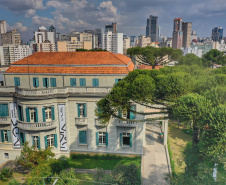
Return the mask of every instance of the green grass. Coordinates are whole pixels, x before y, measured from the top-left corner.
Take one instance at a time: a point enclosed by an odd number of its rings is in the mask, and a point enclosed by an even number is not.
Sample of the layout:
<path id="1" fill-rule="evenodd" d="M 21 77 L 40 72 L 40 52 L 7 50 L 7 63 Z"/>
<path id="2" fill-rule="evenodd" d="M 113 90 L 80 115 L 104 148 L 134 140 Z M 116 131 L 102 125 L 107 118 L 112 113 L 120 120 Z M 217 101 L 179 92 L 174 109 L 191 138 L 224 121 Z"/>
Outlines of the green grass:
<path id="1" fill-rule="evenodd" d="M 136 157 L 132 158 L 126 157 L 117 156 L 111 155 L 113 156 L 105 155 L 94 155 L 96 156 L 85 155 L 77 154 L 79 155 L 73 154 L 69 159 L 69 166 L 73 168 L 90 169 L 101 168 L 105 170 L 113 170 L 115 166 L 119 163 L 126 165 L 127 165 L 133 162 L 134 162 L 139 168 L 141 163 L 141 159 L 140 157 Z"/>
<path id="2" fill-rule="evenodd" d="M 193 130 L 191 129 L 182 129 L 183 132 L 188 135 L 193 136 Z"/>
<path id="3" fill-rule="evenodd" d="M 76 173 L 75 175 L 77 180 L 78 179 L 79 180 L 79 184 L 77 185 L 90 185 L 94 183 L 92 182 L 87 182 L 89 181 L 93 181 L 93 174 L 86 174 L 80 173 Z"/>

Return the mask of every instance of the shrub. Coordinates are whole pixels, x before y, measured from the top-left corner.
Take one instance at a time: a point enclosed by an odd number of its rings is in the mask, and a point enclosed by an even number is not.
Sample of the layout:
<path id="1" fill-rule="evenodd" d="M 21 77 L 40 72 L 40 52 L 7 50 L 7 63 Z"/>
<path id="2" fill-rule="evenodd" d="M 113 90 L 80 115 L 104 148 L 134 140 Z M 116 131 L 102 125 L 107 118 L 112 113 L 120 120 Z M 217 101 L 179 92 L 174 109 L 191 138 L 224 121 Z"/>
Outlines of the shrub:
<path id="1" fill-rule="evenodd" d="M 68 160 L 69 159 L 65 156 L 62 156 L 58 159 L 53 159 L 50 164 L 51 170 L 52 168 L 53 173 L 55 173 L 59 174 L 61 170 L 65 169 L 70 167 Z"/>
<path id="2" fill-rule="evenodd" d="M 8 185 L 19 185 L 22 184 L 17 181 L 18 180 L 13 179 L 14 180 L 10 181 Z"/>
<path id="3" fill-rule="evenodd" d="M 13 176 L 13 170 L 9 168 L 5 168 L 1 170 L 0 176 L 0 180 L 5 181 L 9 181 L 7 180 Z"/>

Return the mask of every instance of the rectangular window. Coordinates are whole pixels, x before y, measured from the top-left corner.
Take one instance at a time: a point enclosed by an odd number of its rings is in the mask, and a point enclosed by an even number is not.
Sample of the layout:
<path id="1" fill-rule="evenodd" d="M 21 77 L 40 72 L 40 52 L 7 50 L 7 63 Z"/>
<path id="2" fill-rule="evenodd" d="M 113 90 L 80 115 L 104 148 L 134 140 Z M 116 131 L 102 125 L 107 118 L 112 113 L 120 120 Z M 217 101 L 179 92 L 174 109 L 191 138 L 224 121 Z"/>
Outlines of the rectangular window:
<path id="1" fill-rule="evenodd" d="M 93 80 L 92 78 L 92 86 L 95 87 L 99 87 L 99 79 L 94 78 Z"/>
<path id="2" fill-rule="evenodd" d="M 70 86 L 76 86 L 76 78 L 70 78 Z"/>
<path id="3" fill-rule="evenodd" d="M 11 143 L 12 142 L 11 135 L 11 131 L 9 130 L 1 130 L 0 133 L 0 142 L 7 142 Z"/>
<path id="4" fill-rule="evenodd" d="M 35 77 L 33 79 L 33 86 L 35 87 L 39 87 L 39 78 Z"/>
<path id="5" fill-rule="evenodd" d="M 51 87 L 56 87 L 56 78 L 50 78 Z"/>
<path id="6" fill-rule="evenodd" d="M 87 144 L 87 142 L 86 131 L 79 131 L 79 143 L 82 144 Z"/>
<path id="7" fill-rule="evenodd" d="M 30 121 L 31 123 L 38 122 L 37 108 L 29 108 L 30 117 Z"/>
<path id="8" fill-rule="evenodd" d="M 52 112 L 51 107 L 45 107 L 45 118 L 47 122 L 52 120 Z"/>
<path id="9" fill-rule="evenodd" d="M 32 139 L 33 137 L 32 141 L 33 139 L 33 145 L 34 149 L 40 149 L 40 140 L 39 136 L 33 136 Z"/>
<path id="10" fill-rule="evenodd" d="M 86 79 L 84 78 L 80 78 L 80 86 L 86 86 Z"/>
<path id="11" fill-rule="evenodd" d="M 18 106 L 18 117 L 19 121 L 24 121 L 23 111 L 23 107 L 19 105 Z"/>
<path id="12" fill-rule="evenodd" d="M 52 135 L 47 135 L 47 146 L 50 147 L 54 147 L 54 134 L 50 134 Z"/>
<path id="13" fill-rule="evenodd" d="M 99 132 L 99 144 L 102 145 L 106 145 L 106 132 Z"/>
<path id="14" fill-rule="evenodd" d="M 4 153 L 4 155 L 5 159 L 9 159 L 9 153 Z"/>
<path id="15" fill-rule="evenodd" d="M 9 116 L 8 105 L 9 104 L 0 104 L 0 117 L 5 117 Z"/>
<path id="16" fill-rule="evenodd" d="M 14 85 L 16 86 L 20 86 L 20 78 L 18 77 L 14 77 Z"/>
<path id="17" fill-rule="evenodd" d="M 128 146 L 132 147 L 132 133 L 120 133 L 120 141 L 122 148 L 124 146 Z"/>
<path id="18" fill-rule="evenodd" d="M 86 112 L 87 112 L 86 109 L 86 104 L 77 104 L 78 112 L 78 117 L 81 118 L 87 117 Z"/>
<path id="19" fill-rule="evenodd" d="M 25 145 L 24 144 L 26 140 L 25 134 L 21 132 L 20 133 L 20 137 L 21 145 Z"/>
<path id="20" fill-rule="evenodd" d="M 49 79 L 47 78 L 43 78 L 43 87 L 49 87 Z"/>

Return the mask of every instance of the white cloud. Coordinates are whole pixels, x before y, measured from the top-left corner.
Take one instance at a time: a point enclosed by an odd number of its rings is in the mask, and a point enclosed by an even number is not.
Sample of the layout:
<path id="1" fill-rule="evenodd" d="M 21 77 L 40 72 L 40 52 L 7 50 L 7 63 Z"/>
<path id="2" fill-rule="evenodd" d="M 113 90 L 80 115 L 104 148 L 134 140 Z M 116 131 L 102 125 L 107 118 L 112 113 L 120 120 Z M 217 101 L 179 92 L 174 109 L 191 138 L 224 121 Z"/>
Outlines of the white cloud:
<path id="1" fill-rule="evenodd" d="M 25 16 L 27 18 L 28 18 L 36 14 L 36 10 L 34 9 L 30 9 L 26 11 Z"/>
<path id="2" fill-rule="evenodd" d="M 24 32 L 28 30 L 28 27 L 24 26 L 21 22 L 17 22 L 12 26 L 11 27 L 8 23 L 7 26 L 7 30 L 11 31 L 12 30 L 16 28 L 18 31 L 19 32 Z"/>
<path id="3" fill-rule="evenodd" d="M 46 17 L 41 17 L 37 15 L 33 17 L 32 18 L 32 22 L 34 25 L 39 27 L 40 26 L 49 26 L 54 25 L 54 20 L 51 19 Z"/>

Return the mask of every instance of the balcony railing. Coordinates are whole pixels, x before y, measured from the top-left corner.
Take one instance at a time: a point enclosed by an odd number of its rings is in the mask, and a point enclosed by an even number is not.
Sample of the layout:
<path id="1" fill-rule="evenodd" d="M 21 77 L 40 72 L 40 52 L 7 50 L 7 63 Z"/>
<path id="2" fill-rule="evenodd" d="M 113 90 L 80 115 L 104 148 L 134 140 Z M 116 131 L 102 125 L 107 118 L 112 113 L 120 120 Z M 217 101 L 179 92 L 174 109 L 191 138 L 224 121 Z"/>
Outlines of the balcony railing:
<path id="1" fill-rule="evenodd" d="M 97 126 L 106 127 L 106 125 L 102 124 L 97 120 L 99 119 L 95 119 L 95 125 Z"/>
<path id="2" fill-rule="evenodd" d="M 138 123 L 134 121 L 128 121 L 116 119 L 116 126 L 121 127 L 137 127 L 137 125 Z"/>
<path id="3" fill-rule="evenodd" d="M 47 130 L 56 128 L 56 126 L 55 121 L 48 122 L 36 123 L 31 123 L 20 121 L 18 121 L 18 128 L 22 129 L 23 130 L 28 130 L 32 131 L 36 130 L 34 131 L 41 130 Z"/>
<path id="4" fill-rule="evenodd" d="M 88 123 L 87 118 L 75 118 L 75 125 L 88 125 Z"/>
<path id="5" fill-rule="evenodd" d="M 3 124 L 11 124 L 11 120 L 10 117 L 0 117 L 0 125 Z"/>

